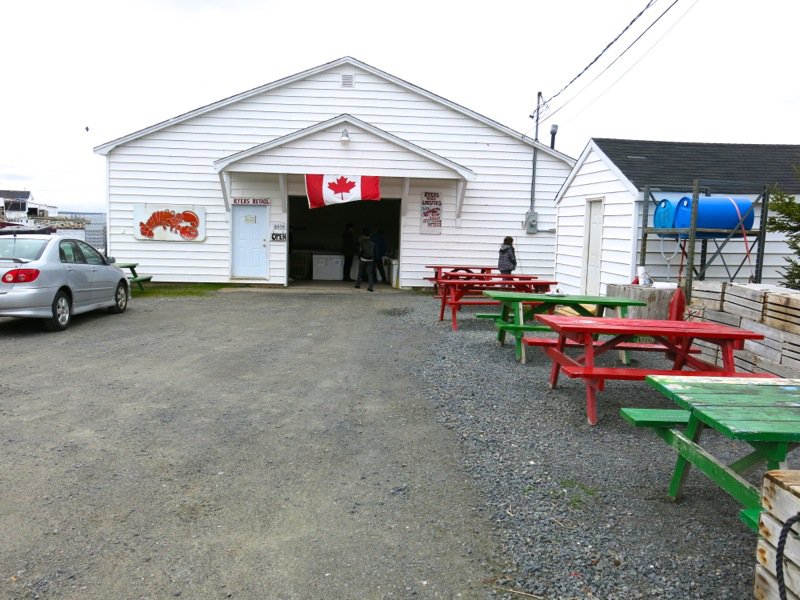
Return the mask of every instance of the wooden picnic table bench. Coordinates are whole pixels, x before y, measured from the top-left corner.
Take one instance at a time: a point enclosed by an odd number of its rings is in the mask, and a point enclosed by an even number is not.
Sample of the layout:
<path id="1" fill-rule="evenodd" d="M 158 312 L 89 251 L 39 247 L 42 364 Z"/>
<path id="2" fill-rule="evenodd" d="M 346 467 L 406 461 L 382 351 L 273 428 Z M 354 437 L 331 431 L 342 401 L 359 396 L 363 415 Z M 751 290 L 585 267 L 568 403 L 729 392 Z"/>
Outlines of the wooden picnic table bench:
<path id="1" fill-rule="evenodd" d="M 500 303 L 502 307 L 494 321 L 497 332 L 497 340 L 502 346 L 505 342 L 506 333 L 514 336 L 516 359 L 522 363 L 526 363 L 526 354 L 524 345 L 536 345 L 536 340 L 545 340 L 549 338 L 535 338 L 527 343 L 525 333 L 551 331 L 548 326 L 537 322 L 532 322 L 536 314 L 551 313 L 558 307 L 568 307 L 579 314 L 587 316 L 603 316 L 607 310 L 615 310 L 618 316 L 625 317 L 629 306 L 646 306 L 644 301 L 623 297 L 583 295 L 571 295 L 544 293 L 527 293 L 504 290 L 488 290 L 483 292 L 484 295 Z M 551 342 L 542 342 L 542 346 Z"/>
<path id="2" fill-rule="evenodd" d="M 139 275 L 136 270 L 139 263 L 129 262 L 116 262 L 115 265 L 120 268 L 129 270 L 131 274 L 127 277 L 131 284 L 136 284 L 141 291 L 144 291 L 143 283 L 151 281 L 153 276 L 151 275 Z"/>
<path id="3" fill-rule="evenodd" d="M 737 376 L 758 377 L 772 377 L 764 374 L 737 373 L 734 358 L 734 349 L 741 349 L 746 339 L 764 339 L 761 333 L 714 323 L 665 320 L 610 318 L 538 314 L 535 318 L 558 334 L 558 343 L 554 346 L 545 346 L 545 351 L 552 360 L 550 387 L 555 389 L 560 371 L 571 377 L 583 378 L 586 389 L 586 409 L 588 422 L 593 425 L 597 424 L 596 393 L 603 390 L 606 380 L 644 380 L 649 374 L 725 377 Z M 653 344 L 659 344 L 663 353 L 672 363 L 671 367 L 659 370 L 621 366 L 604 367 L 595 364 L 596 357 L 630 342 L 638 342 L 641 337 L 653 338 Z M 692 344 L 696 339 L 719 345 L 723 362 L 721 366 L 709 363 L 693 355 Z M 580 354 L 570 356 L 566 351 L 575 348 Z M 602 335 L 611 336 L 597 344 Z M 641 348 L 648 351 L 658 351 L 658 348 Z M 636 350 L 635 346 L 628 345 L 628 350 Z"/>
<path id="4" fill-rule="evenodd" d="M 649 428 L 676 450 L 678 456 L 669 487 L 669 496 L 674 500 L 680 499 L 683 484 L 691 466 L 698 468 L 743 506 L 740 517 L 754 532 L 758 531 L 759 515 L 762 509 L 760 489 L 744 478 L 745 474 L 760 465 L 765 465 L 765 470 L 783 469 L 788 453 L 800 443 L 800 379 L 736 377 L 726 378 L 672 376 L 647 376 L 646 382 L 677 404 L 679 409 L 622 408 L 620 412 L 623 418 L 634 426 Z M 734 462 L 726 463 L 700 445 L 701 435 L 706 429 L 715 431 L 727 438 L 750 444 L 752 451 Z"/>

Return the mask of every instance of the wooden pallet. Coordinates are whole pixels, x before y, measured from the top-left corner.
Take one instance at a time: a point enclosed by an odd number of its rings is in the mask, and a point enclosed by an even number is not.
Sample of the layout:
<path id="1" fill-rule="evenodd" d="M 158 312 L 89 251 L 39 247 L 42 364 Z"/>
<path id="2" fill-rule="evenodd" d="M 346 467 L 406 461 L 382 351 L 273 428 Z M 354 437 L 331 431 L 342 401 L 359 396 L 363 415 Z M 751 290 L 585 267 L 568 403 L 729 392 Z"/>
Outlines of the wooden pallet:
<path id="1" fill-rule="evenodd" d="M 791 293 L 781 292 L 771 292 L 766 294 L 764 306 L 763 323 L 771 327 L 794 334 L 800 335 L 800 293 L 796 292 Z"/>
<path id="2" fill-rule="evenodd" d="M 691 304 L 692 307 L 701 307 L 721 311 L 723 303 L 726 282 L 716 281 L 694 281 L 692 285 Z"/>
<path id="3" fill-rule="evenodd" d="M 765 297 L 769 290 L 774 289 L 774 286 L 763 284 L 743 284 L 731 283 L 726 286 L 724 296 L 722 308 L 724 312 L 737 315 L 754 321 L 761 322 L 763 315 Z"/>

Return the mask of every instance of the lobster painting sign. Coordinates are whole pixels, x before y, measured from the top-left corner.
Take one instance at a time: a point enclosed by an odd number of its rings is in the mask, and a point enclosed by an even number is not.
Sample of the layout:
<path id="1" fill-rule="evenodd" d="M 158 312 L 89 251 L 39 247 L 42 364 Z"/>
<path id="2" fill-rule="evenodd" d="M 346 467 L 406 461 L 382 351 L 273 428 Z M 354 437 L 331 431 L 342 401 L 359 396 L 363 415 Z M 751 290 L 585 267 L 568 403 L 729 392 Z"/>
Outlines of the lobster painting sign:
<path id="1" fill-rule="evenodd" d="M 134 235 L 136 239 L 147 240 L 196 242 L 205 240 L 205 212 L 203 207 L 187 206 L 173 206 L 145 204 L 134 207 Z"/>
<path id="2" fill-rule="evenodd" d="M 442 201 L 438 192 L 424 192 L 422 197 L 421 206 L 421 233 L 426 234 L 440 234 L 442 226 Z"/>

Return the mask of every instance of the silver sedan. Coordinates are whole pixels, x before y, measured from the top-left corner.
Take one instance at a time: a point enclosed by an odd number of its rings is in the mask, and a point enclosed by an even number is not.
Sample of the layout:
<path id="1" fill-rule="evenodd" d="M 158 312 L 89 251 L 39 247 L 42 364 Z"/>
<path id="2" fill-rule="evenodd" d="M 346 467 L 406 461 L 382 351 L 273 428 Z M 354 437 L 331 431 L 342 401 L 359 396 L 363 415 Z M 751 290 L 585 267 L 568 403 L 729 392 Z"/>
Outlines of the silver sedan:
<path id="1" fill-rule="evenodd" d="M 126 310 L 130 296 L 129 283 L 125 273 L 113 264 L 114 258 L 107 258 L 85 241 L 53 235 L 14 233 L 7 234 L 0 229 L 0 317 L 22 317 L 43 319 L 47 330 L 58 331 L 68 328 L 73 315 L 104 308 L 113 313 L 121 313 Z"/>

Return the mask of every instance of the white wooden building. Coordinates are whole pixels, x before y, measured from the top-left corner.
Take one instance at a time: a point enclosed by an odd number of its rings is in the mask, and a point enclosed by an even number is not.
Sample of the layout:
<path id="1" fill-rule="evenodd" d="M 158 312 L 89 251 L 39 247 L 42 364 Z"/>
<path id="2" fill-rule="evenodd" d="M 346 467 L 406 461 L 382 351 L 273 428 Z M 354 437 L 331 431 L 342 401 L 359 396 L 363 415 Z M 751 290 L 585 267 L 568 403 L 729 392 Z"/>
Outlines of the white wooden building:
<path id="1" fill-rule="evenodd" d="M 642 217 L 646 188 L 650 188 L 648 228 L 652 227 L 657 202 L 664 200 L 675 202 L 683 197 L 692 197 L 694 179 L 699 179 L 703 188 L 699 206 L 703 206 L 702 196 L 742 198 L 756 204 L 753 230 L 759 229 L 762 204 L 755 202 L 764 186 L 778 184 L 783 191 L 794 194 L 800 192 L 800 181 L 795 176 L 791 166 L 800 164 L 800 146 L 777 145 L 686 143 L 595 138 L 589 141 L 557 195 L 557 233 L 555 277 L 563 293 L 605 293 L 607 284 L 630 284 L 637 275 L 643 238 Z M 706 262 L 705 280 L 748 281 L 755 271 L 757 249 L 752 235 L 735 237 L 723 246 L 716 260 Z M 676 282 L 686 261 L 677 238 L 648 234 L 644 267 L 654 280 Z M 793 254 L 786 244 L 782 234 L 766 233 L 760 282 L 767 284 L 778 284 L 785 257 Z M 712 257 L 722 240 L 707 239 L 707 258 Z M 696 257 L 700 257 L 702 241 L 696 243 Z"/>
<path id="2" fill-rule="evenodd" d="M 98 146 L 94 151 L 107 159 L 109 254 L 119 260 L 139 262 L 139 270 L 165 282 L 239 282 L 291 285 L 296 257 L 339 252 L 344 224 L 384 229 L 390 251 L 399 261 L 400 287 L 429 286 L 427 264 L 496 264 L 498 249 L 506 235 L 514 236 L 520 271 L 551 277 L 555 267 L 555 197 L 575 160 L 477 113 L 355 59 L 346 57 L 219 101 Z M 356 202 L 308 210 L 304 174 L 345 174 L 380 177 L 381 202 Z M 441 222 L 423 218 L 422 198 L 441 201 Z M 538 227 L 528 234 L 524 222 L 530 209 L 538 215 Z M 531 190 L 533 158 L 537 163 L 535 193 Z"/>

